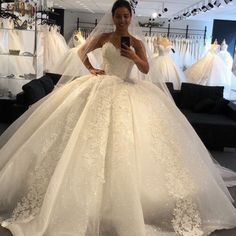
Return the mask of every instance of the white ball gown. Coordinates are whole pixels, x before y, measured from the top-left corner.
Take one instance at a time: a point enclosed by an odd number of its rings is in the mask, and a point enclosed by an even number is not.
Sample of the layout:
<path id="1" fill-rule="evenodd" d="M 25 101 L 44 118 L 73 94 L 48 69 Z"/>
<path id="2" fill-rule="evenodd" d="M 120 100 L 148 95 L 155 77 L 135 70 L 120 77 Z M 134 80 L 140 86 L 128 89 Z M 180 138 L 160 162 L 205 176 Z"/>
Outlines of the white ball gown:
<path id="1" fill-rule="evenodd" d="M 185 76 L 184 74 L 176 64 L 174 60 L 170 55 L 172 46 L 168 46 L 166 47 L 160 44 L 156 46 L 158 54 L 157 56 L 154 56 L 153 61 L 152 61 L 157 73 L 156 75 L 157 83 L 161 77 L 161 81 L 168 82 L 172 82 L 174 87 L 174 89 L 180 89 L 181 85 L 182 82 L 186 82 Z"/>
<path id="2" fill-rule="evenodd" d="M 195 236 L 206 235 L 217 229 L 236 227 L 236 212 L 230 200 L 231 198 L 206 149 L 190 125 L 173 103 L 158 87 L 149 82 L 127 78 L 133 66 L 133 62 L 120 55 L 120 51 L 108 42 L 103 45 L 102 50 L 106 75 L 89 75 L 81 77 L 55 90 L 52 95 L 41 103 L 0 150 L 0 213 L 2 220 L 2 226 L 7 227 L 16 236 L 147 236 L 174 235 Z"/>
<path id="3" fill-rule="evenodd" d="M 219 55 L 223 61 L 224 61 L 226 65 L 229 69 L 231 72 L 233 65 L 233 59 L 231 55 L 227 50 L 227 48 L 223 48 L 225 49 L 221 49 L 219 53 Z"/>
<path id="4" fill-rule="evenodd" d="M 189 82 L 192 83 L 204 85 L 209 86 L 224 86 L 224 95 L 225 99 L 230 97 L 230 92 L 232 73 L 218 54 L 218 48 L 216 47 L 210 49 L 203 58 L 202 58 L 185 71 L 185 74 Z"/>

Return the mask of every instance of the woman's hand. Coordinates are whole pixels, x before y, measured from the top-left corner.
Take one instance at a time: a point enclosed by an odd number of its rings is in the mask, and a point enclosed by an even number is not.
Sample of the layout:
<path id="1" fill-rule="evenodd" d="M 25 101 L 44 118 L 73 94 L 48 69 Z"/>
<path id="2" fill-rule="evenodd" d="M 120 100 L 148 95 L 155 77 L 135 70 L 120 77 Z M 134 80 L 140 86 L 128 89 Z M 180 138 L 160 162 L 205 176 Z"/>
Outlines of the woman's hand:
<path id="1" fill-rule="evenodd" d="M 135 60 L 137 57 L 137 55 L 134 50 L 133 50 L 129 47 L 127 45 L 123 44 L 120 50 L 121 56 L 127 57 L 128 58 L 134 61 L 135 61 Z"/>
<path id="2" fill-rule="evenodd" d="M 92 69 L 89 69 L 89 72 L 92 74 L 97 76 L 98 75 L 104 75 L 105 73 L 105 71 L 103 70 L 98 69 L 94 68 L 90 68 Z"/>
<path id="3" fill-rule="evenodd" d="M 147 74 L 149 70 L 149 66 L 146 54 L 145 48 L 143 44 L 140 40 L 134 39 L 133 41 L 132 48 L 133 46 L 134 50 L 125 45 L 122 45 L 122 47 L 120 50 L 121 55 L 130 59 L 135 63 L 138 68 L 142 73 Z"/>

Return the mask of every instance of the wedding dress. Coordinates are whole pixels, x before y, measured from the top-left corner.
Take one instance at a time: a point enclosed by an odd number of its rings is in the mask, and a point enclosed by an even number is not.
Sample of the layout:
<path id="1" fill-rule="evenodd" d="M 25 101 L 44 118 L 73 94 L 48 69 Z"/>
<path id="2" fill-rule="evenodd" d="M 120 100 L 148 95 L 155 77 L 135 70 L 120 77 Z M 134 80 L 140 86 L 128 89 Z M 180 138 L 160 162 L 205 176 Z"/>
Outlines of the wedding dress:
<path id="1" fill-rule="evenodd" d="M 226 65 L 229 69 L 230 70 L 232 70 L 233 63 L 233 59 L 231 55 L 227 50 L 228 49 L 221 49 L 221 52 L 220 50 L 219 55 L 223 61 L 224 61 Z"/>
<path id="2" fill-rule="evenodd" d="M 193 236 L 207 235 L 217 229 L 236 227 L 236 212 L 232 204 L 230 195 L 203 144 L 183 115 L 161 89 L 149 82 L 128 77 L 133 66 L 132 61 L 120 55 L 120 51 L 112 43 L 108 42 L 102 46 L 104 75 L 95 76 L 90 74 L 79 78 L 57 89 L 46 99 L 38 105 L 16 132 L 0 150 L 0 215 L 2 219 L 2 226 L 7 227 L 15 236 L 57 236 L 61 235 L 80 236 L 151 236 L 174 235 Z"/>
<path id="3" fill-rule="evenodd" d="M 63 36 L 58 32 L 56 31 L 58 30 L 57 26 L 46 26 L 46 30 L 44 27 L 44 70 L 48 72 L 53 72 L 51 71 L 56 64 L 63 56 L 69 49 L 67 45 Z"/>
<path id="4" fill-rule="evenodd" d="M 33 59 L 34 58 L 25 56 L 26 57 L 20 57 L 17 55 L 9 55 L 9 50 L 19 50 L 19 54 L 23 53 L 24 51 L 24 46 L 22 42 L 22 34 L 23 33 L 18 30 L 14 30 L 14 21 L 10 18 L 3 19 L 3 29 L 0 38 L 2 42 L 2 53 L 4 53 L 4 55 L 0 55 L 0 75 L 4 75 L 4 76 L 12 74 L 16 76 L 17 77 L 21 75 L 32 73 L 33 75 L 35 72 L 35 70 L 33 66 Z"/>
<path id="5" fill-rule="evenodd" d="M 178 67 L 173 59 L 170 54 L 172 46 L 168 46 L 166 47 L 162 45 L 158 45 L 157 47 L 158 55 L 153 58 L 153 67 L 154 65 L 158 74 L 157 73 L 156 78 L 158 82 L 158 79 L 162 78 L 161 82 L 162 81 L 168 82 L 172 82 L 174 87 L 174 89 L 180 89 L 181 85 L 182 82 L 186 82 L 185 76 L 184 74 Z"/>
<path id="6" fill-rule="evenodd" d="M 205 85 L 210 86 L 224 86 L 224 97 L 228 99 L 230 96 L 230 89 L 231 85 L 232 73 L 218 54 L 218 49 L 220 49 L 216 47 L 212 47 L 204 57 L 199 60 L 184 72 L 189 82 L 197 84 Z"/>

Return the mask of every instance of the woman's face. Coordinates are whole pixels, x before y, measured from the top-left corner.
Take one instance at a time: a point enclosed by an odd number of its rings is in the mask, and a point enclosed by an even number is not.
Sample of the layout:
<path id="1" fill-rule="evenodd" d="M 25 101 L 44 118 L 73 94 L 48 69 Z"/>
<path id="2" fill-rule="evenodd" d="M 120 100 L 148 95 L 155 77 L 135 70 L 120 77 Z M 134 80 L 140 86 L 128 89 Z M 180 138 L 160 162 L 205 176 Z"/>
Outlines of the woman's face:
<path id="1" fill-rule="evenodd" d="M 115 24 L 117 29 L 119 30 L 123 30 L 127 29 L 131 21 L 131 15 L 129 11 L 126 7 L 120 7 L 116 9 L 114 13 L 113 19 L 114 23 Z"/>

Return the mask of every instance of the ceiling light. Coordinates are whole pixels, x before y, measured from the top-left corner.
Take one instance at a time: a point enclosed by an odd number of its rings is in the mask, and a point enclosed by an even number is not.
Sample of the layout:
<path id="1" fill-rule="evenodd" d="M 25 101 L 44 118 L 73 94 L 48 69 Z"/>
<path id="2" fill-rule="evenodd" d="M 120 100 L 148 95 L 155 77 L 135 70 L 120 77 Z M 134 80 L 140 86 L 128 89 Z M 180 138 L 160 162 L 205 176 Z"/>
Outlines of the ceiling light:
<path id="1" fill-rule="evenodd" d="M 164 13 L 168 11 L 168 9 L 167 8 L 163 8 L 162 12 Z"/>
<path id="2" fill-rule="evenodd" d="M 209 1 L 208 6 L 210 9 L 215 7 L 214 6 L 211 2 L 210 2 Z"/>
<path id="3" fill-rule="evenodd" d="M 204 4 L 201 9 L 202 9 L 205 13 L 208 9 Z"/>
<path id="4" fill-rule="evenodd" d="M 216 7 L 220 7 L 221 3 L 220 4 L 219 0 L 216 0 L 214 3 L 214 4 Z"/>
<path id="5" fill-rule="evenodd" d="M 196 8 L 194 8 L 191 12 L 193 15 L 194 17 L 197 13 L 198 15 L 198 9 Z"/>
<path id="6" fill-rule="evenodd" d="M 232 0 L 224 0 L 227 5 L 229 2 L 232 2 Z"/>
<path id="7" fill-rule="evenodd" d="M 157 18 L 158 15 L 157 12 L 155 12 L 152 14 L 152 18 Z"/>

